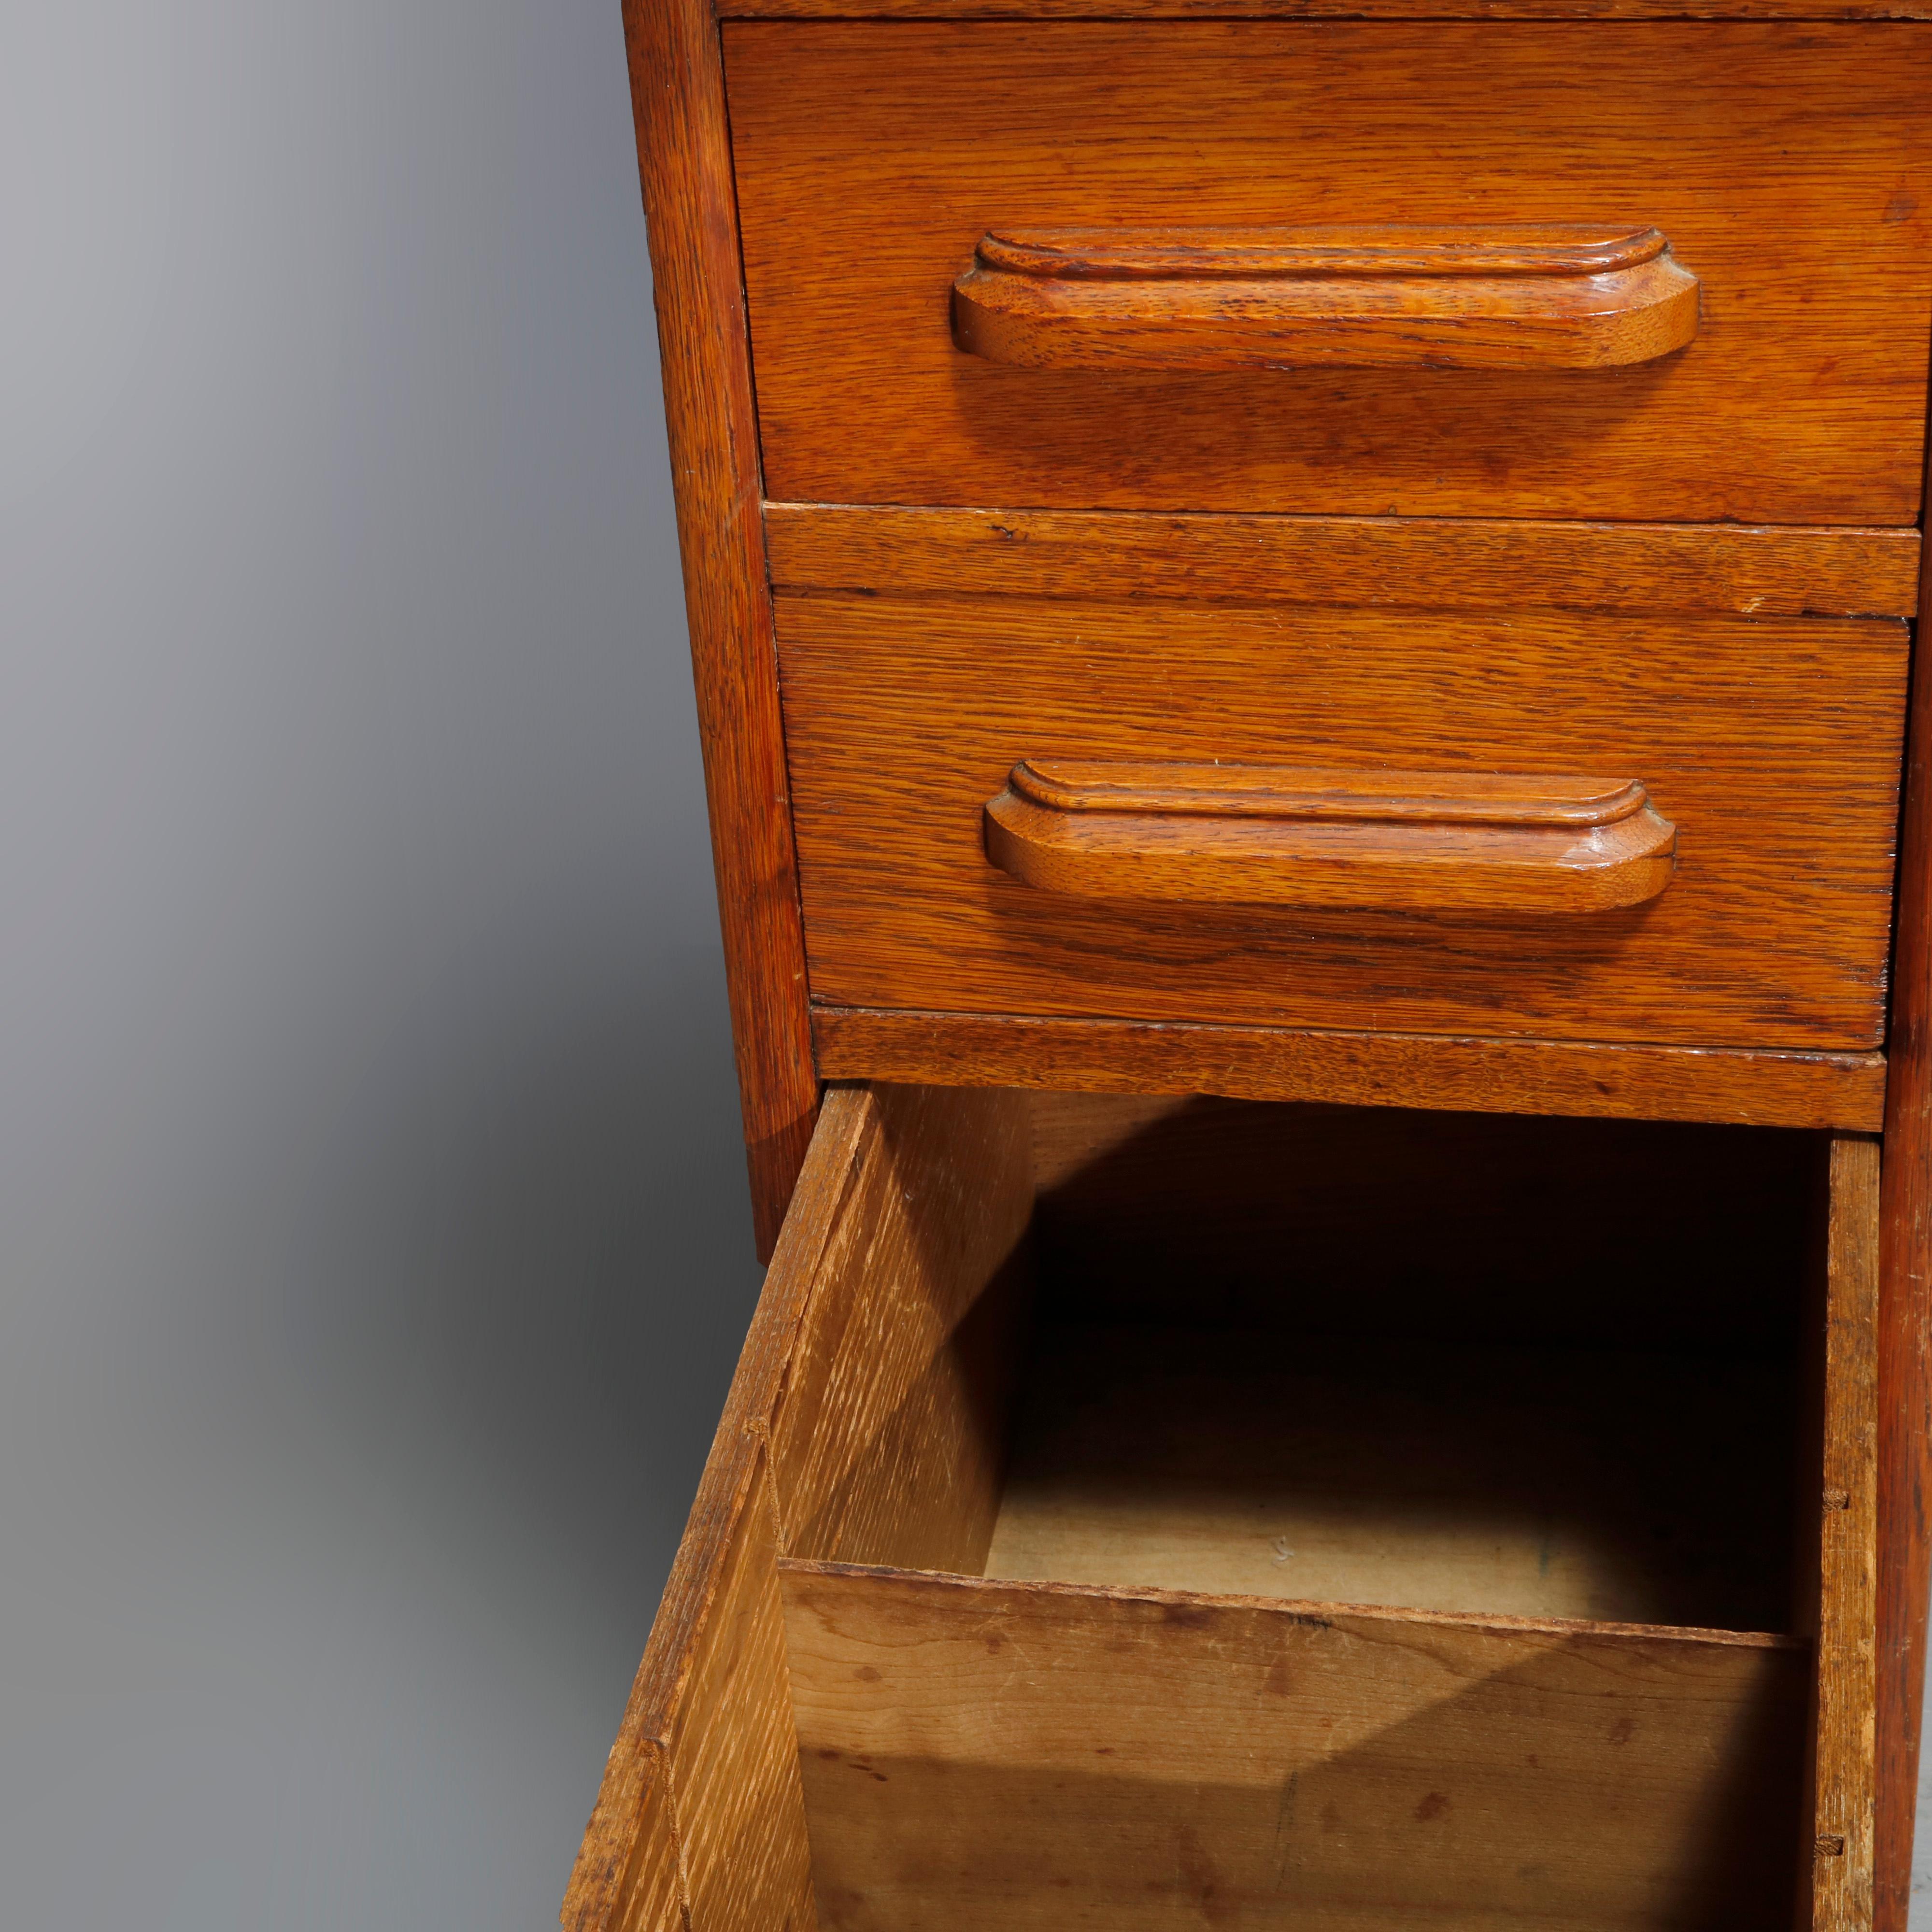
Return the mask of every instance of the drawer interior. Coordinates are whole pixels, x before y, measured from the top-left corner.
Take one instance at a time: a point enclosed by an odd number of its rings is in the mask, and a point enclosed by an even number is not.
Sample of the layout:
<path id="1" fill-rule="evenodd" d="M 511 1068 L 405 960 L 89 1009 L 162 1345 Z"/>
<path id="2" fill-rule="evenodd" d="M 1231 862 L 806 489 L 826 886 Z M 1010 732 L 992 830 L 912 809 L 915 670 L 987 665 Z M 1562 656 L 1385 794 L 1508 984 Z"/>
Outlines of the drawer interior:
<path id="1" fill-rule="evenodd" d="M 820 1263 L 770 1436 L 788 1678 L 819 1920 L 833 1927 L 1046 1925 L 1090 1915 L 1114 1925 L 1481 1924 L 1760 1925 L 1787 1918 L 1798 1879 L 1819 1602 L 1816 1511 L 1832 1150 L 1827 1137 L 1784 1131 L 1126 1097 L 876 1089 L 876 1150 Z"/>
<path id="2" fill-rule="evenodd" d="M 1082 1323 L 1048 1327 L 1036 1344 L 986 1574 L 1442 1610 L 1753 1630 L 1782 1630 L 1790 1622 L 1790 1470 L 1766 1448 L 1789 1442 L 1790 1384 L 1776 1367 L 1622 1351 L 1306 1340 L 1272 1334 Z"/>
<path id="3" fill-rule="evenodd" d="M 1872 1443 L 1876 1147 L 1869 1138 L 1778 1130 L 1364 1110 L 1221 1100 L 875 1086 L 830 1093 L 584 1855 L 620 1923 L 637 1923 L 646 1881 L 699 1923 L 1011 1932 L 1085 1923 L 1150 1932 L 1199 1926 L 1699 1928 L 1854 1924 L 1870 1892 Z"/>
<path id="4" fill-rule="evenodd" d="M 1774 1631 L 1792 1626 L 1792 1485 L 1800 1396 L 1798 1343 L 1816 1143 L 1801 1134 L 1246 1103 L 1040 1096 L 1034 1102 L 1036 1154 L 1050 1169 L 1035 1213 L 1036 1310 L 987 1574 L 1455 1611 Z"/>

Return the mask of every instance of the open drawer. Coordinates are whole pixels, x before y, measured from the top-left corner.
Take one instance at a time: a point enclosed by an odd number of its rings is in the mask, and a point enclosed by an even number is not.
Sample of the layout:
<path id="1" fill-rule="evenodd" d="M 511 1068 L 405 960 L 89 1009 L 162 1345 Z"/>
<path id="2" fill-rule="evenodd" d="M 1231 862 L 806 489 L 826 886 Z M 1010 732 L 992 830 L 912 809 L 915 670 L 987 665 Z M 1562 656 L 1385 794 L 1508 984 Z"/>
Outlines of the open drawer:
<path id="1" fill-rule="evenodd" d="M 567 1927 L 754 1932 L 817 1925 L 881 1932 L 1240 1928 L 1851 1928 L 1869 1922 L 1871 1884 L 1876 1142 L 1782 1130 L 1424 1114 L 1219 1101 L 883 1087 L 830 1094 L 566 1903 Z"/>

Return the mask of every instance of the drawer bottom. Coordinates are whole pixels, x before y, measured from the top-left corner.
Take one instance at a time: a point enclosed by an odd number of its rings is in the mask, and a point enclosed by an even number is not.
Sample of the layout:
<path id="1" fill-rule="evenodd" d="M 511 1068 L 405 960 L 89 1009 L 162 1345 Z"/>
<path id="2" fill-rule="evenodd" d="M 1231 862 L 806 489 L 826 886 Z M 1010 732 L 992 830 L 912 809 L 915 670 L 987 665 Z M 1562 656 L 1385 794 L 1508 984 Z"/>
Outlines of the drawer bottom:
<path id="1" fill-rule="evenodd" d="M 565 1911 L 566 1925 L 1004 1932 L 1088 1923 L 1139 1932 L 1208 1924 L 1348 1928 L 1851 1927 L 1870 1921 L 1872 1474 L 1870 1435 L 1876 1146 L 1861 1138 L 1790 1131 L 1109 1096 L 884 1088 L 833 1091 L 783 1238 Z"/>

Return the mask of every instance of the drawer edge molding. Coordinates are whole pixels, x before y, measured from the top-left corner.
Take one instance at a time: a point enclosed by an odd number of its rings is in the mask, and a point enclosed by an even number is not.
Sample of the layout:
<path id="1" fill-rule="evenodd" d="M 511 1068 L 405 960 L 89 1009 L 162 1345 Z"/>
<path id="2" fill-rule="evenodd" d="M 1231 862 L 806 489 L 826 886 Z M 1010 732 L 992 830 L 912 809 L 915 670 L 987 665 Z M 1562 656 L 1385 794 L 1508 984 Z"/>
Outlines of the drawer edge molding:
<path id="1" fill-rule="evenodd" d="M 1309 516 L 1123 511 L 1062 511 L 767 502 L 764 517 L 772 584 L 779 594 L 856 593 L 898 597 L 1001 596 L 1046 599 L 1342 604 L 1366 608 L 1524 609 L 1540 608 L 1665 614 L 1706 611 L 1760 616 L 1908 617 L 1916 614 L 1921 538 L 1916 529 Z"/>
<path id="2" fill-rule="evenodd" d="M 1880 1052 L 1838 1054 L 1597 1042 L 1187 1024 L 1136 1021 L 896 1010 L 814 1005 L 812 1027 L 820 1078 L 1219 1096 L 1496 1113 L 1535 1113 L 1875 1132 L 1882 1123 L 1887 1062 Z"/>

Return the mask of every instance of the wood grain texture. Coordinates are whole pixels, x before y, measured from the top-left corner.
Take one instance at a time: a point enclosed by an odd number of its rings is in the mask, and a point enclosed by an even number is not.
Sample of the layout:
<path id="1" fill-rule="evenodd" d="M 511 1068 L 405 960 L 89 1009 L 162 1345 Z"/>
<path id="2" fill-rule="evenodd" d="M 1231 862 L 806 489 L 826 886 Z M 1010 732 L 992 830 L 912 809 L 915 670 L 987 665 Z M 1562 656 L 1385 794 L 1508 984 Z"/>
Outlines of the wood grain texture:
<path id="1" fill-rule="evenodd" d="M 759 458 L 741 282 L 730 142 L 716 20 L 706 0 L 626 0 L 624 12 L 658 327 L 665 406 L 736 1060 L 759 1255 L 768 1259 L 811 1134 L 818 1097 L 806 1020 L 805 969 L 761 521 Z"/>
<path id="2" fill-rule="evenodd" d="M 1932 10 L 1916 0 L 721 0 L 718 10 L 722 18 L 1033 20 L 1228 19 L 1232 18 L 1549 20 L 1748 20 L 1796 22 L 1906 21 L 1932 19 Z"/>
<path id="3" fill-rule="evenodd" d="M 719 1653 L 711 1634 L 721 1617 L 733 1617 L 748 1643 L 758 1634 L 756 1576 L 744 1568 L 766 1532 L 745 1518 L 752 1502 L 770 1522 L 776 1510 L 766 1489 L 762 1443 L 782 1388 L 810 1289 L 836 1230 L 864 1147 L 878 1132 L 876 1106 L 863 1092 L 845 1088 L 829 1096 L 734 1376 L 688 1523 L 650 1636 L 561 1911 L 566 1932 L 618 1932 L 645 1923 L 661 1882 L 661 1805 L 675 1800 L 669 1761 L 698 1677 L 735 1708 L 748 1700 L 770 1718 L 770 1677 L 733 1689 L 729 1657 Z M 782 1768 L 768 1762 L 760 1790 L 778 1865 L 760 1868 L 782 1889 L 790 1869 L 783 1864 Z M 744 1667 L 755 1680 L 762 1660 L 754 1646 L 744 1652 Z"/>
<path id="4" fill-rule="evenodd" d="M 598 1803 L 578 1854 L 559 1918 L 563 1932 L 684 1932 L 683 1905 L 668 1771 L 662 1744 L 640 1734 L 628 1720 L 610 1753 Z"/>
<path id="5" fill-rule="evenodd" d="M 788 1552 L 835 1560 L 976 1570 L 991 1536 L 1003 1473 L 1008 1408 L 1029 1283 L 1024 1238 L 1033 1204 L 1029 1120 L 1024 1096 L 1010 1092 L 883 1088 L 875 1093 L 878 1131 L 868 1139 L 838 1226 L 826 1249 L 770 1430 L 781 1531 Z"/>
<path id="6" fill-rule="evenodd" d="M 1762 1856 L 1795 1806 L 1805 1652 L 1788 1639 L 1470 1618 L 786 1564 L 781 1570 L 823 1922 L 854 1932 L 1010 1932 L 1088 1922 L 1138 1932 L 1219 1924 L 1368 1932 L 1420 1922 L 1458 1932 L 1516 1922 L 1558 1928 L 1780 1924 L 1789 1916 L 1789 1870 Z"/>
<path id="7" fill-rule="evenodd" d="M 1212 370 L 1348 367 L 1580 370 L 1630 365 L 1671 353 L 1695 338 L 1700 310 L 1697 279 L 1675 260 L 1662 232 L 1652 229 L 1550 224 L 1516 226 L 1317 226 L 1300 229 L 1004 229 L 981 238 L 970 266 L 952 285 L 952 332 L 959 350 L 1009 366 L 1036 369 Z"/>
<path id="8" fill-rule="evenodd" d="M 1917 607 L 1920 536 L 1916 530 L 1583 524 L 1486 519 L 1315 518 L 911 508 L 776 502 L 765 507 L 772 582 L 779 590 L 846 590 L 904 596 L 980 595 L 1108 601 L 1155 599 L 1418 608 L 1574 608 L 1659 614 L 1699 610 L 1763 616 L 1913 616 Z"/>
<path id="9" fill-rule="evenodd" d="M 773 498 L 831 502 L 1863 524 L 1913 523 L 1919 506 L 1932 284 L 1922 272 L 1932 200 L 1932 36 L 1916 28 L 1658 23 L 1602 33 L 1582 58 L 1574 31 L 1558 25 L 1234 21 L 1036 22 L 736 21 L 724 31 L 766 476 Z M 1698 338 L 1663 361 L 1593 374 L 1370 369 L 1184 374 L 1022 370 L 959 353 L 949 329 L 949 292 L 983 233 L 1004 226 L 1263 225 L 1298 223 L 1630 220 L 1656 224 L 1704 285 Z M 836 280 L 801 266 L 836 260 Z"/>
<path id="10" fill-rule="evenodd" d="M 625 1874 L 622 1915 L 608 1922 L 620 1932 L 683 1932 L 686 1924 L 668 1778 L 660 1756 L 643 1794 L 632 1854 L 632 1868 Z"/>
<path id="11" fill-rule="evenodd" d="M 762 1452 L 752 1456 L 737 1510 L 717 1565 L 711 1598 L 685 1661 L 685 1676 L 669 1715 L 667 1753 L 686 1905 L 692 1928 L 732 1928 L 732 1932 L 816 1932 L 812 1871 L 776 1568 L 773 1511 Z"/>
<path id="12" fill-rule="evenodd" d="M 1932 680 L 1921 656 L 1913 680 L 1899 868 L 1888 1049 L 1894 1070 L 1888 1090 L 1882 1171 L 1879 1448 L 1880 1451 L 1877 1853 L 1874 1922 L 1880 1932 L 1906 1932 L 1925 1668 L 1928 1576 L 1932 1570 Z M 1932 637 L 1932 578 L 1927 580 L 1920 611 L 1918 638 Z"/>
<path id="13" fill-rule="evenodd" d="M 806 1932 L 814 1924 L 773 1568 L 780 1537 L 795 1534 L 808 1547 L 862 1550 L 900 1561 L 978 1562 L 992 1532 L 1003 1458 L 1005 1392 L 1016 1364 L 1024 1256 L 1017 1253 L 1033 1190 L 1026 1102 L 1017 1094 L 830 1089 L 748 1336 L 563 1908 L 567 1932 L 628 1932 L 662 1908 L 665 1803 L 693 1932 Z"/>
<path id="14" fill-rule="evenodd" d="M 561 1912 L 566 1932 L 651 1932 L 690 1924 L 773 1932 L 814 1932 L 809 1860 L 776 1588 L 772 1508 L 761 1448 L 736 1433 L 716 1443 L 688 1532 Z"/>
<path id="15" fill-rule="evenodd" d="M 1820 1579 L 1815 1714 L 1815 1853 L 1813 1864 L 1813 1932 L 1863 1932 L 1873 1924 L 1874 1907 L 1878 1485 L 1879 1146 L 1875 1141 L 1842 1138 L 1832 1147 L 1824 1377 L 1822 1505 L 1819 1512 Z"/>
<path id="16" fill-rule="evenodd" d="M 1281 1306 L 1269 1322 L 1199 1326 L 1194 1280 L 1171 1281 L 1165 1321 L 1138 1300 L 1121 1320 L 1094 1295 L 1087 1319 L 1043 1322 L 1029 1366 L 1011 1468 L 983 1572 L 991 1576 L 1456 1612 L 1756 1630 L 1785 1628 L 1790 1590 L 1790 1494 L 1785 1460 L 1764 1451 L 1792 1432 L 1792 1394 L 1786 1361 L 1663 1352 L 1631 1318 L 1594 1344 L 1527 1346 L 1502 1340 L 1422 1339 L 1396 1322 L 1376 1334 L 1320 1334 L 1330 1304 L 1354 1299 L 1353 1278 L 1316 1270 L 1278 1281 Z M 1576 1292 L 1565 1263 L 1574 1241 L 1545 1253 L 1545 1293 Z M 1463 1298 L 1470 1322 L 1484 1324 L 1486 1296 L 1478 1288 Z M 1299 1217 L 1285 1215 L 1277 1232 L 1284 1246 L 1295 1245 Z"/>
<path id="17" fill-rule="evenodd" d="M 1898 623 L 1379 611 L 785 596 L 777 605 L 813 999 L 845 1007 L 1851 1052 L 1875 1048 L 1881 1038 L 1907 647 Z M 1563 921 L 1337 909 L 1163 905 L 1078 899 L 1025 887 L 987 863 L 980 813 L 1020 759 L 1042 758 L 1640 775 L 1658 813 L 1679 829 L 1676 871 L 1668 890 L 1647 904 Z"/>
<path id="18" fill-rule="evenodd" d="M 1647 1047 L 1607 1043 L 1059 1019 L 822 1006 L 813 1009 L 814 1040 L 826 1077 L 1188 1094 L 1499 1112 L 1736 1122 L 1766 1126 L 1876 1130 L 1884 1117 L 1887 1066 L 1883 1056 Z"/>
<path id="19" fill-rule="evenodd" d="M 1653 898 L 1670 883 L 1676 830 L 1651 808 L 1641 780 L 1350 768 L 1028 759 L 1016 765 L 984 812 L 985 853 L 992 864 L 1038 890 L 1092 898 L 1173 901 L 1185 904 L 1351 907 L 1557 916 L 1622 908 Z"/>

